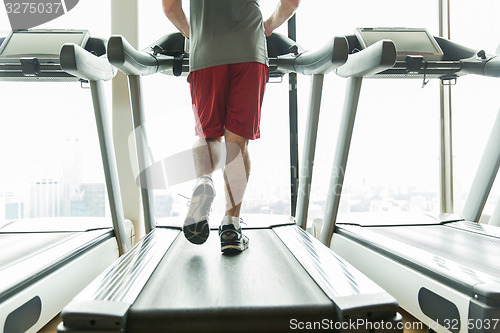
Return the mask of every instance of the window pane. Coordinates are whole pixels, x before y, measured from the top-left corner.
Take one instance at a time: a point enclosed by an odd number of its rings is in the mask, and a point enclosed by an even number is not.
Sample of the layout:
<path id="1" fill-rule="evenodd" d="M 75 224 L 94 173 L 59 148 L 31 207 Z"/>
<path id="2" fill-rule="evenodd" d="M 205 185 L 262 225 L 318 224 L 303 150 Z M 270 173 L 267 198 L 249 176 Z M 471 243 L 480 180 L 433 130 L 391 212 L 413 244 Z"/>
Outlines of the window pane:
<path id="1" fill-rule="evenodd" d="M 433 81 L 422 90 L 420 80 L 366 80 L 363 85 L 358 117 L 346 179 L 343 203 L 344 211 L 389 210 L 414 210 L 435 211 L 439 210 L 437 199 L 438 186 L 439 130 L 439 89 L 437 81 Z M 284 84 L 268 85 L 264 105 L 262 120 L 263 138 L 251 143 L 252 173 L 244 208 L 247 212 L 262 211 L 273 211 L 287 213 L 289 209 L 289 148 L 287 91 L 288 85 L 285 78 Z M 297 15 L 298 41 L 306 50 L 320 47 L 335 35 L 353 34 L 355 27 L 370 26 L 394 26 L 425 27 L 435 36 L 438 27 L 437 6 L 434 1 L 428 1 L 430 6 L 421 6 L 409 12 L 396 0 L 381 2 L 365 2 L 363 11 L 359 11 L 355 2 L 333 3 L 329 1 L 303 2 Z M 167 129 L 172 118 L 167 117 L 168 112 L 175 112 L 175 122 L 181 123 L 182 128 L 172 132 L 165 130 L 160 145 L 166 146 L 173 138 L 183 144 L 181 150 L 188 148 L 194 137 L 189 138 L 193 122 L 188 87 L 183 78 L 166 78 L 159 83 L 152 79 L 144 80 L 148 118 L 161 117 L 162 121 L 151 121 L 160 133 L 162 128 Z M 316 158 L 310 219 L 322 214 L 327 189 L 340 114 L 344 98 L 345 80 L 331 73 L 325 80 L 318 147 Z M 141 28 L 140 39 L 142 48 L 166 33 L 177 31 L 163 16 L 160 6 L 144 6 L 140 8 Z M 299 77 L 299 115 L 300 119 L 299 144 L 302 145 L 309 90 L 309 77 Z M 184 214 L 186 200 L 176 194 L 190 196 L 193 182 L 184 186 L 172 187 L 167 192 L 173 202 L 171 214 Z M 276 2 L 263 0 L 260 4 L 265 18 L 274 10 Z M 286 34 L 286 24 L 278 32 Z M 222 202 L 213 206 L 223 209 Z M 188 2 L 184 1 L 184 8 L 189 9 Z M 153 37 L 152 31 L 162 31 Z"/>
<path id="2" fill-rule="evenodd" d="M 0 145 L 0 155 L 7 157 L 0 167 L 0 199 L 4 204 L 4 214 L 0 214 L 0 219 L 63 216 L 104 216 L 106 199 L 102 167 L 90 93 L 89 89 L 81 89 L 79 83 L 46 83 L 0 82 L 0 91 L 2 91 L 2 115 L 0 139 L 4 144 Z"/>
<path id="3" fill-rule="evenodd" d="M 65 216 L 104 216 L 107 212 L 107 198 L 105 192 L 104 178 L 92 103 L 89 89 L 82 89 L 79 82 L 67 83 L 54 83 L 0 82 L 0 95 L 2 102 L 2 119 L 0 123 L 0 155 L 6 157 L 0 167 L 0 224 L 10 219 L 40 217 Z M 87 0 L 81 2 L 72 10 L 63 16 L 36 28 L 88 29 L 93 37 L 108 37 L 110 33 L 110 2 L 101 0 Z M 4 7 L 0 5 L 0 35 L 5 36 L 10 30 Z M 110 83 L 106 83 L 108 107 L 110 100 Z"/>
<path id="4" fill-rule="evenodd" d="M 342 196 L 340 213 L 366 211 L 439 211 L 438 193 L 439 185 L 439 83 L 434 79 L 422 90 L 422 80 L 400 80 L 365 79 L 363 82 Z M 437 1 L 425 1 L 428 5 L 418 6 L 409 10 L 398 1 L 363 2 L 363 10 L 359 10 L 359 2 L 302 2 L 298 15 L 298 41 L 307 49 L 319 48 L 334 36 L 353 34 L 356 27 L 407 27 L 426 28 L 433 36 L 438 33 Z M 318 140 L 314 170 L 309 220 L 323 215 L 344 99 L 346 80 L 331 73 L 325 77 Z M 303 145 L 310 78 L 301 77 L 299 82 L 301 119 L 299 144 Z"/>
<path id="5" fill-rule="evenodd" d="M 491 131 L 493 123 L 498 113 L 500 102 L 497 97 L 500 86 L 500 79 L 470 75 L 459 79 L 457 84 L 453 89 L 453 119 L 454 161 L 455 209 L 457 213 L 461 212 Z M 453 40 L 476 50 L 484 50 L 488 53 L 494 55 L 500 42 L 497 37 L 500 32 L 500 23 L 494 15 L 500 10 L 500 2 L 493 0 L 481 1 L 481 6 L 476 6 L 472 3 L 459 1 L 452 3 L 451 31 Z M 498 201 L 500 196 L 500 188 L 498 179 L 493 188 L 488 201 L 484 209 L 484 214 L 490 215 Z"/>
<path id="6" fill-rule="evenodd" d="M 257 213 L 277 213 L 290 214 L 290 203 L 288 111 L 288 87 L 286 76 L 284 83 L 267 85 L 262 111 L 261 128 L 261 139 L 250 142 L 249 147 L 252 164 L 252 171 L 242 207 L 242 214 Z M 178 153 L 182 153 L 190 150 L 195 140 L 194 129 L 194 121 L 188 84 L 186 78 L 161 75 L 154 75 L 143 79 L 144 104 L 148 123 L 146 127 L 150 146 L 156 161 L 161 160 Z M 187 203 L 191 196 L 194 180 L 169 187 L 165 190 L 155 190 L 155 208 L 157 217 L 183 215 L 188 211 Z M 140 48 L 144 48 L 165 34 L 178 32 L 161 11 L 161 4 L 153 6 L 140 6 Z M 222 214 L 225 210 L 224 183 L 219 169 L 214 174 L 217 196 L 212 207 L 214 213 Z M 261 8 L 265 16 L 269 16 L 277 3 L 261 1 Z M 189 16 L 189 1 L 183 1 L 184 8 Z M 286 34 L 286 25 L 279 31 Z"/>
<path id="7" fill-rule="evenodd" d="M 145 130 L 148 137 L 148 141 L 154 160 L 159 161 L 180 153 L 188 154 L 194 141 L 193 127 L 194 123 L 192 114 L 188 83 L 185 76 L 179 77 L 158 74 L 143 77 L 142 81 L 143 89 L 143 101 L 146 114 Z M 139 6 L 139 48 L 144 49 L 166 34 L 178 32 L 162 12 L 161 2 L 156 2 L 152 5 Z M 164 217 L 182 215 L 186 212 L 188 200 L 184 197 L 190 198 L 193 182 L 189 182 L 176 185 L 169 185 L 164 189 L 154 189 L 154 202 L 156 217 Z M 189 16 L 189 1 L 183 1 L 183 6 Z M 172 183 L 172 179 L 166 179 Z"/>

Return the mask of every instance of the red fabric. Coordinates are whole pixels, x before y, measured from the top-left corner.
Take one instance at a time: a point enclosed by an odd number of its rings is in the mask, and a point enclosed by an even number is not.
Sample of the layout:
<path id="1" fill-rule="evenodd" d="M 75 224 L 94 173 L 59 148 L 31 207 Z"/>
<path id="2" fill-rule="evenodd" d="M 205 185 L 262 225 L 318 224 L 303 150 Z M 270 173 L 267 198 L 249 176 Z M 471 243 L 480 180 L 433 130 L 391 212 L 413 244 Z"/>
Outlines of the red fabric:
<path id="1" fill-rule="evenodd" d="M 192 72 L 188 75 L 188 81 L 190 85 L 193 108 L 196 123 L 195 128 L 196 134 L 204 138 L 217 138 L 223 136 L 226 129 L 242 137 L 253 140 L 260 137 L 260 124 L 261 108 L 266 84 L 269 78 L 269 70 L 266 65 L 259 63 L 239 63 L 212 67 Z"/>

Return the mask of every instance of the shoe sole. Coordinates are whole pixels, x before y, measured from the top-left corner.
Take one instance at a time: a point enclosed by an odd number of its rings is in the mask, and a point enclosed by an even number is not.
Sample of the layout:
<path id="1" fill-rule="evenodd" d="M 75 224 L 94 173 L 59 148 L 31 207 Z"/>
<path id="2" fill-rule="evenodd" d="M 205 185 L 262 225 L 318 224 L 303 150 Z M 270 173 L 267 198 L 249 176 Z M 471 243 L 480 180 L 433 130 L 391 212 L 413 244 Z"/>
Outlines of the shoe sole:
<path id="1" fill-rule="evenodd" d="M 210 232 L 209 224 L 207 220 L 196 221 L 191 217 L 186 217 L 183 228 L 183 232 L 187 240 L 192 243 L 197 245 L 201 245 L 208 239 Z M 193 196 L 200 195 L 204 193 L 207 195 L 207 200 L 203 204 L 202 211 L 208 211 L 213 201 L 215 195 L 212 187 L 204 184 L 202 186 L 198 186 L 193 193 Z"/>
<path id="2" fill-rule="evenodd" d="M 221 248 L 221 252 L 224 254 L 234 254 L 243 252 L 244 250 L 248 248 L 248 244 L 247 246 L 241 245 L 227 245 L 222 247 Z"/>
<path id="3" fill-rule="evenodd" d="M 221 242 L 221 252 L 224 254 L 231 254 L 240 253 L 249 248 L 249 241 L 246 237 L 246 241 L 241 241 L 237 243 L 229 244 L 222 244 Z"/>

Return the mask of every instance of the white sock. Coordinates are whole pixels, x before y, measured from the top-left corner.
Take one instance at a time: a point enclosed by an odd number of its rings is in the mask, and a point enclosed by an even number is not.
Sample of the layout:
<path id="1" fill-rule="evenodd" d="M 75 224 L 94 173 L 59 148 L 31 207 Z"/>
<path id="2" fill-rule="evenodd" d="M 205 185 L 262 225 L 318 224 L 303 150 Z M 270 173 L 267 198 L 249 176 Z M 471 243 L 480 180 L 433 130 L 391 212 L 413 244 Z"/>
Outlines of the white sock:
<path id="1" fill-rule="evenodd" d="M 240 227 L 239 217 L 229 216 L 224 216 L 224 217 L 221 223 L 222 226 L 227 225 L 233 224 L 237 230 L 241 228 Z"/>
<path id="2" fill-rule="evenodd" d="M 207 180 L 211 182 L 212 184 L 213 182 L 213 181 L 211 177 L 212 176 L 206 175 L 204 176 L 203 176 L 199 178 L 198 178 L 197 182 L 198 184 L 202 182 L 202 181 L 206 179 Z"/>

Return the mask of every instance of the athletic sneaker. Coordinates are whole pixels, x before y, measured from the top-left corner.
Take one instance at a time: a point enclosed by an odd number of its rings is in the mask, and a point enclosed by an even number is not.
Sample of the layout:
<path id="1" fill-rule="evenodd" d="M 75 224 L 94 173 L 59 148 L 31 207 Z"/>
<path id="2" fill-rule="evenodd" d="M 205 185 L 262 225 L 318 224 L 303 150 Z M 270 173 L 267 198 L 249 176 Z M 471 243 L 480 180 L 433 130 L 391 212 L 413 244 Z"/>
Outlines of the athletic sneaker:
<path id="1" fill-rule="evenodd" d="M 225 216 L 219 228 L 219 233 L 221 244 L 221 251 L 224 253 L 238 253 L 243 251 L 248 248 L 249 242 L 248 237 L 242 234 L 242 230 L 240 224 L 240 218 L 236 217 L 229 216 Z"/>
<path id="2" fill-rule="evenodd" d="M 198 181 L 193 193 L 190 203 L 190 207 L 184 222 L 183 231 L 187 240 L 194 244 L 203 244 L 207 239 L 210 233 L 210 230 L 208 221 L 211 205 L 215 196 L 215 190 L 212 179 L 207 176 L 202 176 Z"/>

